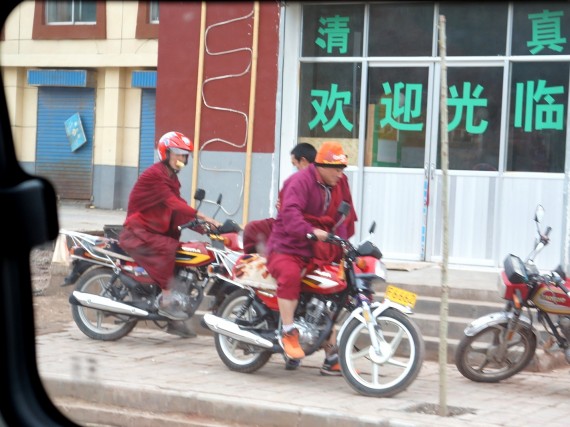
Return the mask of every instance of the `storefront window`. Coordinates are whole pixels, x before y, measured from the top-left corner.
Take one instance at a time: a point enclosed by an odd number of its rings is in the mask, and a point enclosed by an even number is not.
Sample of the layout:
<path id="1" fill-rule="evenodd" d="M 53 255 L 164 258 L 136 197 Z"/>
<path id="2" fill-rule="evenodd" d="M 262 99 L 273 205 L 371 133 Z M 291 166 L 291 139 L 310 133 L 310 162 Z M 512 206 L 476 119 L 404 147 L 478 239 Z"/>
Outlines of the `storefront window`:
<path id="1" fill-rule="evenodd" d="M 513 22 L 512 55 L 570 55 L 569 45 L 570 41 L 570 5 L 566 2 L 551 2 L 519 3 L 515 2 L 513 8 Z"/>
<path id="2" fill-rule="evenodd" d="M 335 56 L 340 57 L 362 56 L 363 30 L 364 4 L 357 5 L 347 4 L 345 5 L 308 5 L 303 7 L 303 23 L 302 56 L 309 57 Z"/>
<path id="3" fill-rule="evenodd" d="M 492 56 L 505 55 L 508 14 L 508 3 L 482 3 L 441 3 L 439 13 L 445 16 L 446 28 L 446 46 L 447 56 Z"/>
<path id="4" fill-rule="evenodd" d="M 500 132 L 502 100 L 503 68 L 497 67 L 459 67 L 448 68 L 447 75 L 448 95 L 447 99 L 448 111 L 448 134 L 449 168 L 455 170 L 467 170 L 498 171 L 499 165 Z M 441 146 L 438 145 L 437 167 L 441 169 Z M 441 136 L 437 139 L 441 141 Z"/>
<path id="5" fill-rule="evenodd" d="M 424 2 L 426 3 L 410 3 L 374 4 L 370 6 L 370 23 L 368 56 L 432 56 L 434 35 L 434 3 Z"/>
<path id="6" fill-rule="evenodd" d="M 513 63 L 512 68 L 512 76 L 510 92 L 510 102 L 507 156 L 507 170 L 512 171 L 537 172 L 564 172 L 565 158 L 565 147 L 567 124 L 569 63 Z"/>
<path id="7" fill-rule="evenodd" d="M 299 140 L 317 143 L 326 137 L 350 141 L 351 163 L 356 164 L 360 134 L 365 133 L 364 166 L 423 168 L 430 162 L 441 168 L 440 120 L 426 100 L 440 97 L 440 82 L 429 80 L 429 67 L 439 67 L 437 15 L 444 15 L 446 22 L 446 53 L 447 59 L 449 168 L 453 170 L 564 172 L 569 68 L 569 62 L 534 63 L 532 58 L 520 63 L 522 58 L 511 59 L 510 55 L 569 55 L 570 25 L 570 5 L 566 2 L 485 3 L 441 2 L 376 2 L 367 4 L 303 4 L 303 24 L 298 133 Z M 359 129 L 359 109 L 362 65 L 369 67 L 367 78 L 366 129 Z M 440 131 L 436 140 L 426 130 L 435 127 Z M 504 82 L 505 66 L 512 71 L 509 82 Z M 437 159 L 425 159 L 430 153 L 437 153 Z M 505 152 L 505 163 L 500 163 L 500 152 Z M 508 122 L 500 123 L 503 116 L 508 117 Z M 487 57 L 483 63 L 475 57 Z M 368 35 L 364 37 L 365 22 Z"/>
<path id="8" fill-rule="evenodd" d="M 387 67 L 385 68 L 370 68 L 369 73 L 368 109 L 367 114 L 368 120 L 365 161 L 365 166 L 378 166 L 412 168 L 423 168 L 425 151 L 428 84 L 428 69 L 424 67 Z"/>
<path id="9" fill-rule="evenodd" d="M 311 63 L 309 64 L 301 64 L 301 82 L 299 96 L 299 113 L 298 132 L 299 142 L 308 142 L 318 146 L 321 141 L 333 138 L 345 143 L 345 150 L 349 156 L 349 164 L 356 164 L 358 149 L 361 65 L 353 63 Z"/>

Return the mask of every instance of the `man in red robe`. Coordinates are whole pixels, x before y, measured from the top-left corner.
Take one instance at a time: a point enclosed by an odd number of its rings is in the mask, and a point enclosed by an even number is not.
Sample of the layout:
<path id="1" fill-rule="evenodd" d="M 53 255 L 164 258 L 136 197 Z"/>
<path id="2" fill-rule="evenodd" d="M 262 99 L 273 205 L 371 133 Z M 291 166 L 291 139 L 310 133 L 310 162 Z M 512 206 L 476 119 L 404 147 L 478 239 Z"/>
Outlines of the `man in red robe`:
<path id="1" fill-rule="evenodd" d="M 251 221 L 245 225 L 243 233 L 243 245 L 244 253 L 257 253 L 264 254 L 266 242 L 270 234 L 275 218 L 267 218 Z M 317 152 L 313 145 L 306 143 L 299 143 L 290 151 L 291 161 L 292 165 L 299 171 L 304 169 L 314 161 Z M 276 207 L 279 211 L 280 201 L 280 196 L 279 194 Z"/>
<path id="2" fill-rule="evenodd" d="M 180 309 L 181 295 L 175 288 L 174 277 L 175 259 L 181 233 L 176 227 L 199 217 L 219 227 L 220 223 L 199 213 L 180 196 L 180 183 L 177 174 L 187 163 L 193 148 L 193 142 L 181 133 L 172 131 L 163 135 L 158 142 L 157 149 L 160 161 L 152 165 L 141 174 L 130 193 L 126 219 L 119 240 L 121 247 L 155 280 L 162 291 L 159 306 L 159 313 L 171 319 L 167 331 L 182 336 L 191 336 L 196 334 L 190 332 L 182 320 L 188 317 L 187 313 Z"/>
<path id="3" fill-rule="evenodd" d="M 283 327 L 281 342 L 287 358 L 298 360 L 306 356 L 298 341 L 298 332 L 294 324 L 294 315 L 299 296 L 301 284 L 301 275 L 304 269 L 336 261 L 340 258 L 340 254 L 331 249 L 331 245 L 324 243 L 328 234 L 339 219 L 338 207 L 343 200 L 350 204 L 351 209 L 344 221 L 335 230 L 335 234 L 347 239 L 354 234 L 354 223 L 358 219 L 352 205 L 352 199 L 347 179 L 343 172 L 347 164 L 347 157 L 340 143 L 327 140 L 319 149 L 314 163 L 305 169 L 294 174 L 285 181 L 281 194 L 281 205 L 267 244 L 267 269 L 277 282 L 277 296 Z M 325 374 L 336 374 L 337 370 L 330 372 L 336 361 L 326 359 L 321 372 Z M 307 234 L 314 234 L 319 241 L 314 243 L 306 238 Z M 334 349 L 328 348 L 327 356 L 334 354 Z"/>

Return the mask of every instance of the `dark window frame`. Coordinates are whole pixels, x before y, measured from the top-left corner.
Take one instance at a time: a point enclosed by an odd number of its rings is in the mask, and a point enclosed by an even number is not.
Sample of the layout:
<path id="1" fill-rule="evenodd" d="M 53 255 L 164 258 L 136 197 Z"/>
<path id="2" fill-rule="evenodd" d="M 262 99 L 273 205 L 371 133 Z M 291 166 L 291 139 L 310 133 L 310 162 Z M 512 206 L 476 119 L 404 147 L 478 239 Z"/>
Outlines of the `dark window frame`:
<path id="1" fill-rule="evenodd" d="M 140 0 L 138 3 L 138 10 L 137 17 L 136 32 L 135 37 L 138 39 L 158 39 L 158 35 L 159 23 L 150 23 L 150 1 L 146 0 Z"/>
<path id="2" fill-rule="evenodd" d="M 96 1 L 96 23 L 93 25 L 89 24 L 75 25 L 58 25 L 46 24 L 45 15 L 46 1 L 36 1 L 35 5 L 32 36 L 32 40 L 51 40 L 74 39 L 106 39 L 106 1 Z"/>

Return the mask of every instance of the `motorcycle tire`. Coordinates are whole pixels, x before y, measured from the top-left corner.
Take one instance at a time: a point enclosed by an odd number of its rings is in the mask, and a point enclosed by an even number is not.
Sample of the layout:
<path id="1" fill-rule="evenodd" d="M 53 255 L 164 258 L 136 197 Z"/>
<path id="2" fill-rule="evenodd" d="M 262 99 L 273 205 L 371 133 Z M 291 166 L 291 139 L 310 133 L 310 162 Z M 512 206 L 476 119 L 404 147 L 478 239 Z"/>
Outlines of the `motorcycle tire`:
<path id="1" fill-rule="evenodd" d="M 506 354 L 502 357 L 497 356 L 498 344 L 505 337 L 507 322 L 489 326 L 473 336 L 463 336 L 456 350 L 455 357 L 455 364 L 460 373 L 465 377 L 476 382 L 495 383 L 511 377 L 524 369 L 531 361 L 535 353 L 537 345 L 537 337 L 530 329 L 522 327 L 514 334 L 508 345 Z"/>
<path id="2" fill-rule="evenodd" d="M 130 333 L 136 325 L 138 319 L 126 315 L 122 315 L 79 305 L 72 304 L 71 309 L 73 318 L 77 326 L 85 335 L 94 340 L 113 341 L 120 339 Z M 105 287 L 109 284 L 114 271 L 107 267 L 98 267 L 86 271 L 78 280 L 75 289 L 80 292 L 85 293 L 103 296 L 109 296 Z M 131 297 L 130 293 L 125 288 L 123 301 L 128 301 Z"/>
<path id="3" fill-rule="evenodd" d="M 214 334 L 214 339 L 216 350 L 221 360 L 230 370 L 243 373 L 251 373 L 261 368 L 268 362 L 272 355 L 272 351 L 266 350 L 250 344 L 241 342 L 233 338 L 218 334 Z M 251 296 L 246 289 L 239 289 L 228 295 L 219 308 L 216 313 L 218 316 L 231 321 L 236 319 L 238 313 L 242 310 L 243 306 Z M 256 315 L 254 308 L 250 307 L 241 318 L 251 319 L 255 319 Z M 256 325 L 256 327 L 263 328 L 269 328 L 268 322 L 264 321 Z"/>
<path id="4" fill-rule="evenodd" d="M 363 395 L 371 397 L 391 397 L 405 390 L 417 377 L 421 369 L 425 355 L 425 344 L 419 328 L 409 317 L 397 310 L 389 308 L 377 316 L 376 320 L 378 329 L 376 335 L 380 345 L 380 354 L 376 354 L 370 340 L 370 335 L 366 324 L 354 317 L 343 332 L 338 345 L 339 349 L 339 360 L 343 377 L 354 390 Z"/>

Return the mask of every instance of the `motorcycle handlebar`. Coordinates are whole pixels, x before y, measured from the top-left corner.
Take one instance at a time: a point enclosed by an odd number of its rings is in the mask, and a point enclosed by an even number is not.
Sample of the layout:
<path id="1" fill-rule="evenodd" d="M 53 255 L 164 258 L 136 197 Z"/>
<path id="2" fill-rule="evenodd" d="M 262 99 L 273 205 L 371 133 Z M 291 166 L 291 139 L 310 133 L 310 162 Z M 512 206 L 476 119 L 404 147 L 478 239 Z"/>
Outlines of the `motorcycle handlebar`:
<path id="1" fill-rule="evenodd" d="M 326 242 L 331 244 L 342 245 L 344 241 L 343 239 L 335 235 L 331 232 L 329 232 L 325 241 Z M 306 233 L 306 238 L 310 240 L 317 241 L 319 240 L 315 234 L 313 233 Z"/>
<path id="2" fill-rule="evenodd" d="M 178 230 L 181 231 L 186 228 L 194 228 L 198 226 L 202 226 L 207 233 L 221 234 L 230 233 L 238 233 L 241 229 L 239 225 L 234 221 L 229 219 L 224 222 L 221 226 L 217 227 L 211 223 L 203 219 L 198 218 L 182 225 L 178 226 Z"/>
<path id="3" fill-rule="evenodd" d="M 202 219 L 198 218 L 195 219 L 184 224 L 180 225 L 177 227 L 180 232 L 184 229 L 189 228 L 194 228 L 198 226 L 203 226 L 208 227 L 212 225 L 208 222 Z"/>
<path id="4" fill-rule="evenodd" d="M 184 224 L 180 225 L 177 227 L 179 231 L 181 231 L 186 228 L 192 228 L 198 225 L 197 220 L 193 220 Z"/>

